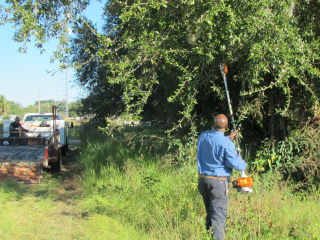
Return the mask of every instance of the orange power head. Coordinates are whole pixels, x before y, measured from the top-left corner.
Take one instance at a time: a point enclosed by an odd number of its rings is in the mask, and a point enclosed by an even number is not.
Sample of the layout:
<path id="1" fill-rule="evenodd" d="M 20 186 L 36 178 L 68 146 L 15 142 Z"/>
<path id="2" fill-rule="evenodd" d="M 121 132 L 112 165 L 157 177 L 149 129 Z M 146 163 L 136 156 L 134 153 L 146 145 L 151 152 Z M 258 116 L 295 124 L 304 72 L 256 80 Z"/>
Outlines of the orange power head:
<path id="1" fill-rule="evenodd" d="M 233 181 L 233 187 L 235 188 L 239 187 L 241 188 L 246 187 L 250 187 L 250 188 L 254 186 L 253 179 L 254 178 L 248 177 L 243 177 L 245 178 L 240 178 L 236 180 Z"/>
<path id="2" fill-rule="evenodd" d="M 225 74 L 228 74 L 228 71 L 227 66 L 224 62 L 224 66 Z"/>

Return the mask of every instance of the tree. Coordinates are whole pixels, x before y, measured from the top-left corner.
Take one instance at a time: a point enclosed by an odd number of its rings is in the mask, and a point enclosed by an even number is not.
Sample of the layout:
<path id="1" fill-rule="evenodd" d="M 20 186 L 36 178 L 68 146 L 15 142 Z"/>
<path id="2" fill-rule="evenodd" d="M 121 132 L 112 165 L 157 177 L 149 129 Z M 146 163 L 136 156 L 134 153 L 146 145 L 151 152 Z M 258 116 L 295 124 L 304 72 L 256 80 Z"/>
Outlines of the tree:
<path id="1" fill-rule="evenodd" d="M 13 101 L 8 101 L 9 111 L 6 113 L 9 115 L 19 115 L 21 117 L 24 115 L 23 108 L 21 104 L 20 103 L 16 103 Z"/>
<path id="2" fill-rule="evenodd" d="M 5 98 L 3 97 L 5 96 L 0 95 L 0 116 L 5 115 L 6 113 L 9 109 L 9 107 Z"/>
<path id="3" fill-rule="evenodd" d="M 79 68 L 77 68 L 76 75 L 77 81 L 86 88 L 89 93 L 87 97 L 80 100 L 81 106 L 77 111 L 83 115 L 89 115 L 96 119 L 105 123 L 105 118 L 120 114 L 123 110 L 123 86 L 106 81 L 106 77 L 111 73 L 106 66 L 105 61 L 109 61 L 103 55 L 99 55 L 99 51 L 103 51 L 99 42 L 99 37 L 96 33 L 95 27 L 90 21 L 82 24 L 78 24 L 75 29 L 76 35 L 72 40 L 72 45 L 71 47 L 73 55 L 72 61 L 75 66 L 81 64 Z"/>
<path id="4" fill-rule="evenodd" d="M 206 129 L 216 112 L 228 112 L 221 75 L 218 67 L 221 62 L 227 62 L 230 72 L 228 76 L 230 92 L 239 125 L 256 131 L 247 131 L 244 136 L 251 140 L 259 132 L 260 138 L 268 136 L 272 139 L 282 139 L 286 137 L 288 127 L 295 129 L 313 112 L 304 110 L 319 105 L 319 45 L 318 41 L 320 8 L 318 2 L 313 0 L 293 0 L 231 1 L 185 0 L 135 1 L 111 0 L 106 2 L 105 10 L 106 22 L 103 33 L 97 33 L 93 26 L 80 15 L 87 5 L 87 1 L 76 1 L 47 3 L 39 0 L 32 3 L 8 1 L 9 7 L 1 7 L 5 13 L 2 17 L 2 22 L 14 22 L 18 28 L 16 40 L 29 39 L 32 34 L 41 33 L 37 38 L 41 43 L 53 36 L 61 36 L 61 42 L 65 43 L 65 28 L 69 22 L 75 25 L 78 41 L 72 51 L 74 58 L 73 62 L 78 69 L 78 80 L 87 86 L 92 93 L 90 102 L 94 103 L 94 94 L 99 93 L 100 98 L 115 96 L 123 102 L 125 111 L 128 116 L 166 123 L 166 127 L 173 129 L 187 128 L 196 123 Z M 110 95 L 103 93 L 112 87 L 118 87 L 120 91 L 109 91 Z M 92 104 L 94 110 L 98 105 Z M 105 114 L 99 111 L 101 117 Z M 65 48 L 68 53 L 70 48 Z"/>
<path id="5" fill-rule="evenodd" d="M 218 67 L 221 62 L 226 61 L 230 69 L 229 79 L 231 95 L 236 109 L 246 112 L 241 119 L 248 118 L 265 119 L 258 124 L 254 123 L 254 127 L 260 127 L 260 131 L 269 130 L 262 135 L 280 139 L 280 133 L 274 130 L 283 127 L 283 136 L 286 135 L 286 118 L 292 115 L 300 103 L 309 109 L 319 104 L 318 95 L 319 71 L 316 67 L 319 62 L 319 47 L 317 36 L 320 27 L 314 19 L 318 19 L 319 9 L 313 5 L 314 1 L 299 1 L 297 5 L 290 1 L 237 1 L 140 1 L 130 2 L 113 0 L 111 5 L 116 4 L 123 10 L 118 12 L 118 17 L 121 21 L 114 31 L 121 31 L 121 35 L 113 40 L 107 36 L 101 39 L 101 54 L 107 55 L 108 67 L 113 75 L 107 77 L 108 82 L 122 84 L 126 89 L 124 97 L 128 114 L 138 115 L 147 109 L 144 107 L 159 100 L 165 109 L 170 109 L 170 104 L 174 103 L 179 117 L 176 126 L 182 126 L 194 120 L 193 116 L 199 119 L 204 116 L 212 118 L 207 112 L 213 113 L 217 110 L 227 112 L 222 79 Z M 166 90 L 164 95 L 152 95 L 162 88 Z M 296 96 L 297 92 L 307 97 L 303 100 Z M 299 121 L 303 121 L 312 112 L 307 112 Z M 165 95 L 167 101 L 160 100 Z M 296 117 L 291 117 L 293 125 Z M 251 121 L 244 123 L 249 125 Z"/>
<path id="6" fill-rule="evenodd" d="M 72 25 L 82 21 L 82 13 L 89 3 L 89 1 L 83 0 L 76 0 L 62 1 L 64 0 L 52 1 L 39 0 L 31 1 L 24 1 L 6 0 L 5 4 L 0 6 L 0 24 L 11 23 L 17 29 L 13 37 L 14 41 L 23 43 L 22 47 L 19 48 L 20 52 L 26 52 L 27 48 L 25 43 L 30 42 L 34 36 L 35 42 L 35 46 L 41 50 L 41 52 L 44 51 L 43 44 L 47 42 L 51 39 L 59 39 L 59 43 L 52 59 L 59 59 L 64 64 L 65 55 L 71 50 L 68 47 L 68 36 L 71 32 Z"/>
<path id="7" fill-rule="evenodd" d="M 74 117 L 79 116 L 78 113 L 79 115 L 79 110 L 82 106 L 82 105 L 80 101 L 76 101 L 78 102 L 73 102 L 69 103 L 68 110 L 69 108 L 69 117 Z"/>

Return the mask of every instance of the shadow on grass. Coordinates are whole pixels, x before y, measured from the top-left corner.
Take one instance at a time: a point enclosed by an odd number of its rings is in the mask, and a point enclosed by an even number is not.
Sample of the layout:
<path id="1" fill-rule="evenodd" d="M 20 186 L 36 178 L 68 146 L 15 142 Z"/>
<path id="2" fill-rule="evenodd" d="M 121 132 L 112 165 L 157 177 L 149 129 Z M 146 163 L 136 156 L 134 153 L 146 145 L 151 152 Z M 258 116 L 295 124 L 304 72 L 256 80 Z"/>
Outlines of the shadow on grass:
<path id="1" fill-rule="evenodd" d="M 6 195 L 10 195 L 6 197 L 11 200 L 13 199 L 18 200 L 20 200 L 25 196 L 31 193 L 31 185 L 24 184 L 20 184 L 13 180 L 3 180 L 0 184 L 0 189 L 2 194 Z"/>
<path id="2" fill-rule="evenodd" d="M 84 219 L 88 220 L 88 219 L 90 215 L 91 214 L 87 211 L 81 212 L 82 213 L 66 212 L 64 211 L 60 213 L 62 215 L 69 216 L 80 219 Z"/>
<path id="3" fill-rule="evenodd" d="M 80 198 L 82 191 L 80 187 L 78 175 L 80 174 L 80 169 L 77 163 L 77 159 L 79 154 L 79 149 L 73 148 L 68 151 L 66 156 L 62 156 L 62 168 L 60 172 L 52 172 L 50 168 L 45 169 L 43 177 L 42 182 L 39 186 L 35 188 L 34 196 L 44 198 L 49 198 L 60 201 L 68 203 L 72 203 L 72 200 Z"/>

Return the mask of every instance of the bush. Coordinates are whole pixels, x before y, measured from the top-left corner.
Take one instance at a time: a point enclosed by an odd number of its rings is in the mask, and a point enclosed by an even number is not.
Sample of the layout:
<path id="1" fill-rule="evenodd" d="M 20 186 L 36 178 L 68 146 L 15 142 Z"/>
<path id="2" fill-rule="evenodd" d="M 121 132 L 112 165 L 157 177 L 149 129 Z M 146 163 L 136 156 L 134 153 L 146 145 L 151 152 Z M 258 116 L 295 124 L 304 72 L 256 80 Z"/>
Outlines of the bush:
<path id="1" fill-rule="evenodd" d="M 310 122 L 301 130 L 296 130 L 291 133 L 286 141 L 277 142 L 268 140 L 263 142 L 261 149 L 257 153 L 256 158 L 253 163 L 254 167 L 258 172 L 273 171 L 278 171 L 286 178 L 291 178 L 296 181 L 319 181 L 320 155 L 320 128 L 316 121 L 311 124 Z"/>

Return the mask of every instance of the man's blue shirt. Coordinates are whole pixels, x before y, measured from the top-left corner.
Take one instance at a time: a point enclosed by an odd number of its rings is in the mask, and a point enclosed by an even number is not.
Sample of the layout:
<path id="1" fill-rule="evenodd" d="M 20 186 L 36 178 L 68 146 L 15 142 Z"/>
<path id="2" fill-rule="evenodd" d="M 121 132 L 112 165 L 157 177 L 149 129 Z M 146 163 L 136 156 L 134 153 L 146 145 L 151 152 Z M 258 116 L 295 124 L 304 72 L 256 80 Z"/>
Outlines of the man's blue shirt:
<path id="1" fill-rule="evenodd" d="M 199 136 L 197 145 L 198 145 L 197 159 L 198 167 L 198 173 L 211 176 L 228 177 L 232 172 L 233 168 L 237 170 L 242 171 L 246 169 L 247 165 L 237 154 L 234 144 L 227 135 L 227 138 L 222 132 L 214 130 L 210 131 L 205 131 Z"/>

